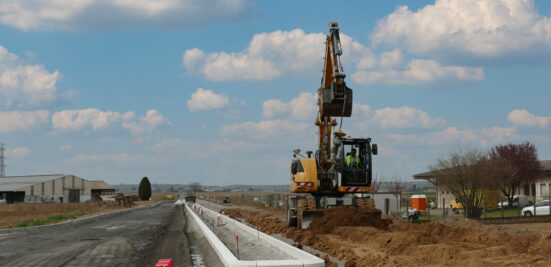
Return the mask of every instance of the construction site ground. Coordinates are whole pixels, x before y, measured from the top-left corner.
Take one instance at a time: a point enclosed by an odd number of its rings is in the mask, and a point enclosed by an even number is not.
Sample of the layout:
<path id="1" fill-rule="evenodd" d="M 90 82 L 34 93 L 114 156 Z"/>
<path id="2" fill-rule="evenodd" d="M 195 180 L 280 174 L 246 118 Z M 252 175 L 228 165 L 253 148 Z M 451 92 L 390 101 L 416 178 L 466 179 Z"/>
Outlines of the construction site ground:
<path id="1" fill-rule="evenodd" d="M 182 207 L 174 207 L 173 202 L 163 202 L 158 205 L 134 210 L 126 213 L 81 225 L 50 231 L 46 229 L 41 232 L 4 234 L 0 236 L 0 261 L 3 266 L 154 266 L 159 259 L 170 258 L 174 260 L 175 266 L 203 266 L 192 264 L 189 253 L 188 240 L 184 231 L 185 225 L 184 215 Z"/>
<path id="2" fill-rule="evenodd" d="M 232 200 L 230 204 L 214 203 L 201 200 L 200 202 L 212 209 L 219 211 L 235 219 L 241 220 L 269 234 L 280 235 L 295 241 L 297 246 L 308 246 L 342 260 L 344 266 L 440 266 L 444 265 L 451 266 L 465 265 L 474 266 L 551 266 L 551 227 L 551 223 L 535 223 L 500 225 L 482 225 L 478 221 L 455 217 L 447 218 L 434 223 L 412 224 L 394 216 L 384 215 L 382 220 L 373 219 L 355 208 L 332 211 L 311 224 L 309 229 L 299 230 L 294 227 L 287 227 L 283 208 L 266 207 L 250 201 L 236 201 Z M 337 264 L 328 261 L 327 266 L 337 266 Z"/>

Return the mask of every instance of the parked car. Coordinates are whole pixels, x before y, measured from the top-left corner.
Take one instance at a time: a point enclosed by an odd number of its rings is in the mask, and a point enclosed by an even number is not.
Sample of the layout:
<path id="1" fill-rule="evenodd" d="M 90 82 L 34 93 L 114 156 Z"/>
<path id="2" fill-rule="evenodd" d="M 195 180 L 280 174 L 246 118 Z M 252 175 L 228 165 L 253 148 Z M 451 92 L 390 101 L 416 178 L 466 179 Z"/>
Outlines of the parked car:
<path id="1" fill-rule="evenodd" d="M 535 205 L 529 206 L 522 209 L 522 214 L 525 216 L 534 216 L 534 214 L 537 216 L 550 215 L 550 211 L 549 200 L 545 200 L 543 201 L 537 202 Z"/>
<path id="2" fill-rule="evenodd" d="M 530 200 L 527 196 L 523 195 L 518 195 L 513 197 L 512 206 L 513 207 L 524 207 L 530 204 L 531 201 Z M 498 203 L 498 209 L 500 209 L 503 207 L 502 206 L 506 208 L 509 207 L 508 199 L 506 199 L 502 202 Z"/>

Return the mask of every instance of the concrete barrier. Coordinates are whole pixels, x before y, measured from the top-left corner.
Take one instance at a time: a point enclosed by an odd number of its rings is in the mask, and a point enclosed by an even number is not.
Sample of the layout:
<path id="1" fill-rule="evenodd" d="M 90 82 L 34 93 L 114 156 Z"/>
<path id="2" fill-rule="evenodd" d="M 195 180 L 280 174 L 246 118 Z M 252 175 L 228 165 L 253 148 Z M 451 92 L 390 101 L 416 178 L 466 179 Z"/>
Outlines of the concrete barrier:
<path id="1" fill-rule="evenodd" d="M 72 227 L 93 222 L 112 217 L 126 213 L 136 210 L 156 207 L 165 201 L 161 201 L 150 206 L 145 206 L 141 207 L 118 210 L 116 211 L 88 217 L 76 219 L 64 222 L 39 226 L 22 227 L 18 228 L 4 229 L 0 229 L 0 234 L 11 234 L 23 232 L 37 232 L 47 230 L 53 230 L 62 229 L 68 227 Z"/>
<path id="2" fill-rule="evenodd" d="M 290 267 L 294 266 L 301 267 L 318 267 L 325 266 L 325 262 L 321 259 L 301 250 L 250 227 L 219 213 L 213 211 L 197 204 L 194 204 L 194 208 L 197 208 L 204 213 L 208 213 L 215 218 L 222 218 L 222 220 L 233 224 L 242 230 L 254 235 L 278 249 L 295 258 L 294 260 L 247 260 L 238 260 L 234 255 L 214 233 L 210 229 L 186 203 L 186 211 L 190 213 L 195 222 L 199 227 L 201 231 L 213 248 L 223 264 L 230 267 L 260 266 L 271 267 Z"/>

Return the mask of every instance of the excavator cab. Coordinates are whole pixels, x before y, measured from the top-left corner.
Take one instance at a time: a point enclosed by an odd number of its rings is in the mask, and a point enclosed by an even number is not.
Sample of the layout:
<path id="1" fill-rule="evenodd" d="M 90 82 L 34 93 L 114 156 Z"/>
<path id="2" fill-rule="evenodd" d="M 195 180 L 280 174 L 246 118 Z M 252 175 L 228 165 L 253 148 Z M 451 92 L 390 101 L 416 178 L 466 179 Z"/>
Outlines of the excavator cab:
<path id="1" fill-rule="evenodd" d="M 339 186 L 371 187 L 372 173 L 372 154 L 376 154 L 376 145 L 370 146 L 371 139 L 356 138 L 354 139 L 343 139 L 338 154 L 336 167 L 339 177 Z"/>

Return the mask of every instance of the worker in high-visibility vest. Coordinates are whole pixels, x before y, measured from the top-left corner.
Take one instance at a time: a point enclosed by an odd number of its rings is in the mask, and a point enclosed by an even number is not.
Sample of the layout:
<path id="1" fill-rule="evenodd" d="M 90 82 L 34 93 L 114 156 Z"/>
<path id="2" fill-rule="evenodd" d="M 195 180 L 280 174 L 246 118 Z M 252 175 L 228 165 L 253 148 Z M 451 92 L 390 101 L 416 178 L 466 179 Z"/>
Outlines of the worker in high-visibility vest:
<path id="1" fill-rule="evenodd" d="M 356 149 L 352 149 L 349 155 L 346 156 L 346 159 L 347 167 L 351 167 L 355 168 L 359 167 L 360 161 L 359 156 L 356 155 Z"/>

